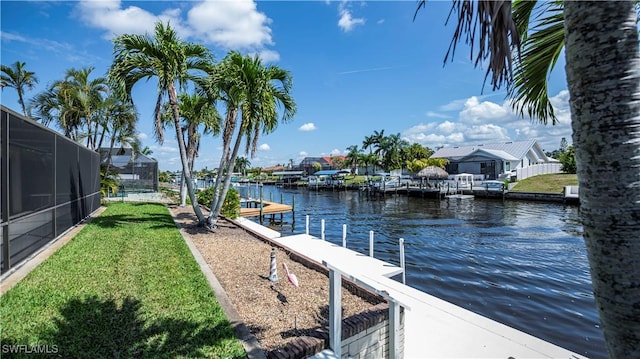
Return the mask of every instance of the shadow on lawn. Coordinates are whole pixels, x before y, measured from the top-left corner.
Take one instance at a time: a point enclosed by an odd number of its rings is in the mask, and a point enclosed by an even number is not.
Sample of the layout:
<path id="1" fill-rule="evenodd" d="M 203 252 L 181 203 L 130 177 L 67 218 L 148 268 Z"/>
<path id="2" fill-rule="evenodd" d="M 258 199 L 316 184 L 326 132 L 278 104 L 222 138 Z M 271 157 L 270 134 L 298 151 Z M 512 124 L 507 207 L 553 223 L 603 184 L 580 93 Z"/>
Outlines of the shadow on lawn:
<path id="1" fill-rule="evenodd" d="M 167 213 L 146 213 L 142 208 L 135 215 L 113 214 L 103 214 L 91 220 L 91 224 L 104 228 L 115 228 L 123 225 L 145 223 L 152 224 L 152 229 L 171 228 L 176 228 L 173 218 Z M 136 207 L 151 206 L 165 206 L 157 204 L 146 203 L 144 204 L 127 204 L 127 205 Z"/>
<path id="2" fill-rule="evenodd" d="M 107 357 L 111 358 L 150 357 L 175 357 L 179 356 L 194 357 L 210 356 L 216 351 L 206 347 L 219 345 L 220 341 L 236 338 L 228 321 L 197 323 L 181 319 L 163 318 L 150 322 L 145 320 L 140 301 L 127 297 L 120 306 L 114 300 L 101 300 L 94 296 L 84 300 L 72 299 L 61 309 L 62 318 L 56 320 L 56 329 L 45 336 L 57 345 L 60 357 L 81 357 L 92 358 Z"/>

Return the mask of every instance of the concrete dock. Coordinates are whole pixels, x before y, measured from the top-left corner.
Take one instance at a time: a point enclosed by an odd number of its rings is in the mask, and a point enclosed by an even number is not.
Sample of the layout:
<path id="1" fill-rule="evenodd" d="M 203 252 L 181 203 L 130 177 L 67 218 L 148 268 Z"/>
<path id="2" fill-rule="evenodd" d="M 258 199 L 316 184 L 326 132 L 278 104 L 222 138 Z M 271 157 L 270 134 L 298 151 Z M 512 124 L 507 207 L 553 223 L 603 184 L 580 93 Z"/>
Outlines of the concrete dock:
<path id="1" fill-rule="evenodd" d="M 308 258 L 320 264 L 325 261 L 339 267 L 368 285 L 387 292 L 394 298 L 408 305 L 409 309 L 405 310 L 405 331 L 404 358 L 567 358 L 576 359 L 585 357 L 578 354 L 452 304 L 390 278 L 402 272 L 401 268 L 343 247 L 306 234 L 287 236 L 276 235 L 272 230 L 245 219 L 238 223 L 252 232 L 265 237 L 292 251 Z M 325 357 L 331 357 L 324 351 Z"/>

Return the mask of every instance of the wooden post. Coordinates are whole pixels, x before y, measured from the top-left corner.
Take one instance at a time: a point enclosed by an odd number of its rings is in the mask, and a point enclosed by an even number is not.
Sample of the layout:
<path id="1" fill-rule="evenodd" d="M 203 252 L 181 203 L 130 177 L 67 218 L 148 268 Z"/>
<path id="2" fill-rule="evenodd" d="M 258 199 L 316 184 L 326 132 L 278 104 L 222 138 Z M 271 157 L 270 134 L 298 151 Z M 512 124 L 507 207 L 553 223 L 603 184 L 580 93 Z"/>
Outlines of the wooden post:
<path id="1" fill-rule="evenodd" d="M 260 207 L 259 208 L 260 224 L 264 223 L 263 222 L 263 188 L 261 187 L 260 186 L 259 203 Z"/>

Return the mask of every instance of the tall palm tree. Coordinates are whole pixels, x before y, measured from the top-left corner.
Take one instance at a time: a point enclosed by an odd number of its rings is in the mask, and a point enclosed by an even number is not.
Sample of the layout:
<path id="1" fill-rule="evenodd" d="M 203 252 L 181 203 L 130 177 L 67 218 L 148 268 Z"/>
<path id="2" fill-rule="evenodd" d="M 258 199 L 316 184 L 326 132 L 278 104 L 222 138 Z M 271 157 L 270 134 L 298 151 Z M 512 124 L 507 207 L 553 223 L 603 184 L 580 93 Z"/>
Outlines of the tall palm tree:
<path id="1" fill-rule="evenodd" d="M 566 58 L 565 67 L 569 92 L 574 146 L 580 190 L 580 212 L 595 298 L 610 358 L 640 357 L 640 245 L 638 238 L 640 230 L 640 135 L 640 76 L 638 69 L 640 58 L 635 1 L 568 1 L 563 3 L 563 36 Z M 489 69 L 494 87 L 505 82 L 509 85 L 511 51 L 520 46 L 517 26 L 513 20 L 509 2 L 478 1 L 480 12 L 475 14 L 468 1 L 454 1 L 454 9 L 460 15 L 457 36 L 475 27 L 473 22 L 488 19 L 489 26 L 481 26 L 481 38 L 496 46 L 490 48 L 480 47 L 477 59 L 491 58 Z M 535 92 L 523 94 L 533 105 L 531 112 L 543 122 L 551 116 L 544 101 L 537 103 Z M 533 50 L 529 53 L 522 53 L 522 63 L 526 62 L 524 56 L 536 56 Z M 557 31 L 549 30 L 549 36 L 559 36 Z M 553 62 L 547 59 L 539 66 Z M 540 40 L 539 47 L 546 42 Z"/>
<path id="2" fill-rule="evenodd" d="M 91 149 L 96 149 L 99 125 L 100 123 L 98 116 L 101 108 L 109 91 L 107 84 L 106 78 L 100 77 L 89 79 L 94 67 L 86 67 L 79 69 L 71 68 L 66 71 L 63 85 L 68 91 L 69 100 L 73 103 L 76 110 L 81 121 L 78 128 L 83 132 L 79 135 L 86 138 L 86 146 Z"/>
<path id="3" fill-rule="evenodd" d="M 207 96 L 202 96 L 198 94 L 191 94 L 183 93 L 179 95 L 179 105 L 180 115 L 183 121 L 181 131 L 186 137 L 187 162 L 190 170 L 193 175 L 195 160 L 199 155 L 201 136 L 211 134 L 216 136 L 220 133 L 221 119 L 212 99 Z M 170 104 L 166 102 L 163 116 L 165 124 L 173 122 L 173 114 Z M 186 204 L 187 188 L 183 175 L 182 179 L 180 201 L 182 207 Z"/>
<path id="4" fill-rule="evenodd" d="M 26 105 L 25 107 L 24 94 L 25 88 L 29 90 L 33 90 L 38 80 L 34 72 L 26 71 L 25 68 L 26 63 L 17 61 L 10 66 L 0 65 L 0 69 L 2 73 L 0 76 L 0 88 L 3 89 L 7 87 L 16 89 L 18 96 L 18 101 L 22 109 L 25 116 L 28 116 Z"/>
<path id="5" fill-rule="evenodd" d="M 189 168 L 185 143 L 181 130 L 178 96 L 178 89 L 184 89 L 190 81 L 195 81 L 204 74 L 211 70 L 213 58 L 209 50 L 203 46 L 182 41 L 168 24 L 157 22 L 154 31 L 154 36 L 127 34 L 119 36 L 113 40 L 115 57 L 109 72 L 110 77 L 118 84 L 120 93 L 130 99 L 132 87 L 140 80 L 156 77 L 158 82 L 158 95 L 154 113 L 155 122 L 159 141 L 163 142 L 162 119 L 162 103 L 167 96 L 172 110 L 175 129 L 184 176 L 193 208 L 200 223 L 204 223 L 206 219 L 202 213 L 195 197 L 191 173 Z"/>
<path id="6" fill-rule="evenodd" d="M 46 126 L 53 122 L 63 133 L 67 137 L 75 141 L 80 139 L 80 130 L 82 122 L 82 111 L 78 108 L 74 92 L 68 82 L 58 80 L 54 82 L 44 91 L 39 93 L 30 100 L 28 107 L 34 110 L 34 118 Z"/>
<path id="7" fill-rule="evenodd" d="M 292 84 L 291 75 L 286 71 L 276 66 L 264 66 L 259 57 L 244 56 L 232 51 L 224 60 L 220 70 L 218 80 L 222 79 L 218 88 L 225 93 L 222 97 L 227 106 L 227 112 L 240 113 L 241 118 L 233 149 L 224 148 L 221 163 L 226 162 L 226 178 L 219 194 L 214 197 L 208 223 L 210 227 L 214 227 L 230 185 L 232 169 L 242 140 L 245 139 L 245 154 L 254 155 L 256 150 L 260 133 L 267 134 L 275 130 L 278 124 L 278 107 L 282 108 L 282 122 L 288 122 L 296 112 L 296 105 L 290 94 Z M 227 134 L 231 124 L 225 123 L 223 142 L 225 146 L 229 145 Z M 225 172 L 220 170 L 218 177 Z"/>

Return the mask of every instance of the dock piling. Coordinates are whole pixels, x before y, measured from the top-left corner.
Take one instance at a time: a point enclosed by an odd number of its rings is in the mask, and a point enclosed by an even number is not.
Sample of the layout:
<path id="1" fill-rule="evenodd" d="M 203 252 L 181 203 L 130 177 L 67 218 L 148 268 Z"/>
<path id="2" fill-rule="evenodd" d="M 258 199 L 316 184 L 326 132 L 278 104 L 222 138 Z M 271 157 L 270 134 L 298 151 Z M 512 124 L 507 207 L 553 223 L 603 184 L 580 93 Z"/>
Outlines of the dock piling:
<path id="1" fill-rule="evenodd" d="M 402 283 L 406 285 L 406 272 L 405 263 L 404 244 L 404 239 L 400 237 L 399 241 L 400 261 L 400 266 L 402 269 Z"/>
<path id="2" fill-rule="evenodd" d="M 309 215 L 306 215 L 305 217 L 306 219 L 305 234 L 309 235 Z"/>
<path id="3" fill-rule="evenodd" d="M 374 231 L 370 230 L 372 231 L 369 231 L 369 255 L 370 257 L 374 257 Z"/>
<path id="4" fill-rule="evenodd" d="M 323 218 L 321 221 L 321 238 L 324 242 L 325 238 L 325 221 Z"/>
<path id="5" fill-rule="evenodd" d="M 347 226 L 346 224 L 343 224 L 342 239 L 342 244 L 345 249 L 347 245 L 346 244 Z"/>

